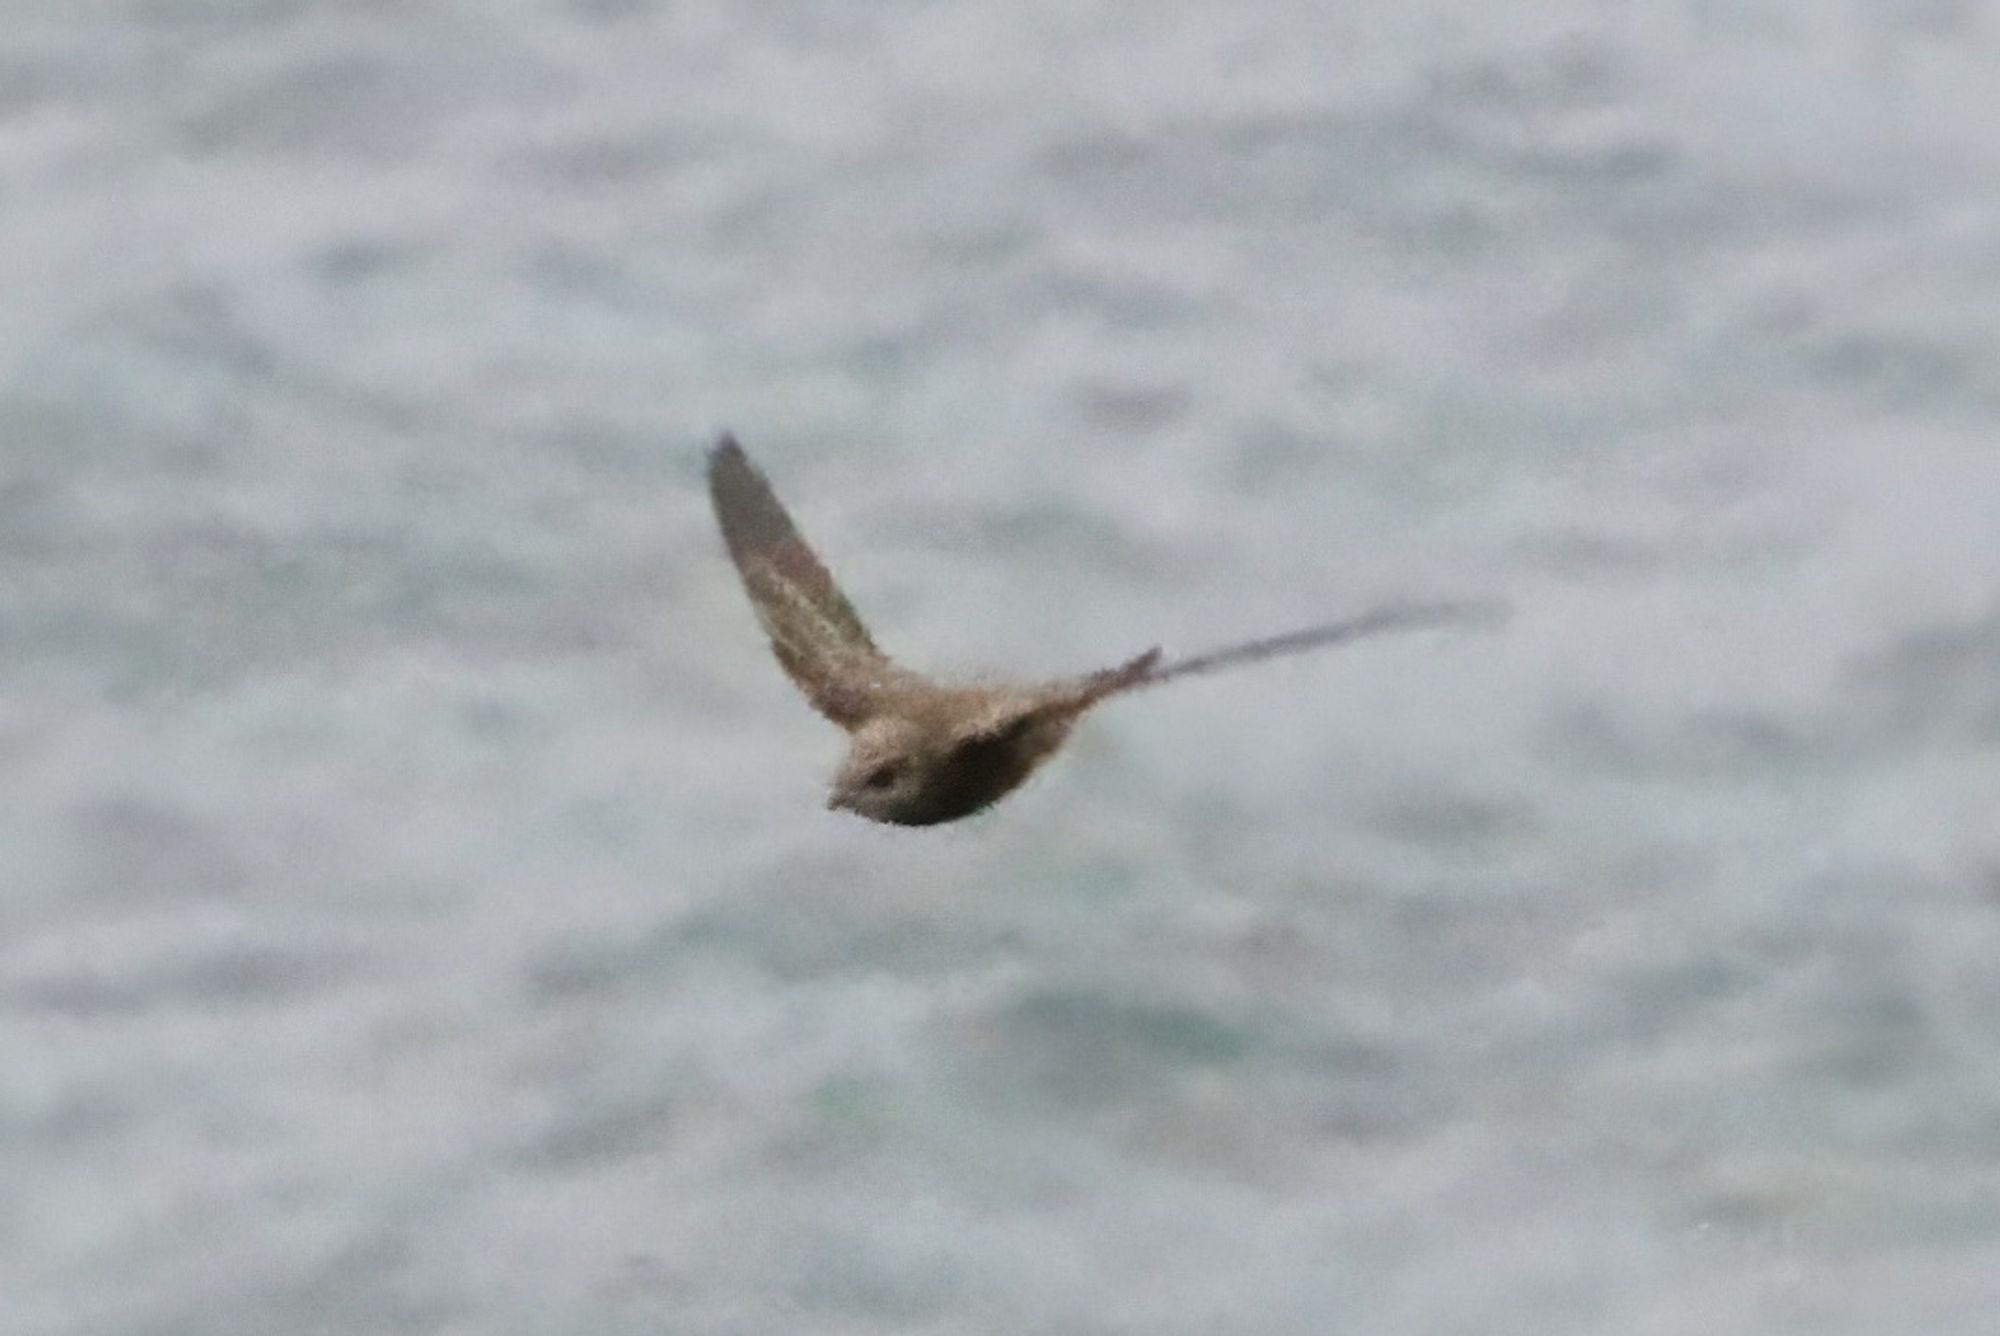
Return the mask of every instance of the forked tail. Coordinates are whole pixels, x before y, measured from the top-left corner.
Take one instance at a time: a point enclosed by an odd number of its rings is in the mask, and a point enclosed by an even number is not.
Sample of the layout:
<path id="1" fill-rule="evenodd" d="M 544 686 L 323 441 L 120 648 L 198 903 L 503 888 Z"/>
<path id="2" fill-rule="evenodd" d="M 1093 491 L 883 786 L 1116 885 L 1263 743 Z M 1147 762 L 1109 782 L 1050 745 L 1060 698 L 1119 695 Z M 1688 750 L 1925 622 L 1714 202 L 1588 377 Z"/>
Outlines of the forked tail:
<path id="1" fill-rule="evenodd" d="M 1507 619 L 1508 606 L 1496 600 L 1390 604 L 1342 621 L 1250 641 L 1161 664 L 1158 649 L 1097 676 L 1111 682 L 1098 696 L 1157 685 L 1168 681 L 1291 654 L 1328 647 L 1389 631 L 1456 625 L 1495 625 Z"/>

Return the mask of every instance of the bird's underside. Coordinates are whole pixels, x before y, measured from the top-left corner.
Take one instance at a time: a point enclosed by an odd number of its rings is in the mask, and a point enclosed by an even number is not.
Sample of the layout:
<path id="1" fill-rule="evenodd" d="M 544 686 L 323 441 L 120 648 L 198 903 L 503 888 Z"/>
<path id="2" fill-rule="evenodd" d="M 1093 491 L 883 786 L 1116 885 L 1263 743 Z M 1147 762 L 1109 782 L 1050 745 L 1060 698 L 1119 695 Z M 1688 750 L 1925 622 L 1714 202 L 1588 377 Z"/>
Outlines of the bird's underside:
<path id="1" fill-rule="evenodd" d="M 1456 603 L 1406 604 L 1384 607 L 1352 619 L 1269 637 L 1170 662 L 1155 648 L 1115 666 L 1082 675 L 1029 685 L 947 685 L 889 661 L 763 477 L 731 435 L 724 434 L 709 454 L 710 494 L 726 545 L 780 665 L 815 708 L 850 733 L 850 750 L 834 782 L 829 805 L 892 824 L 927 825 L 953 820 L 984 808 L 1015 788 L 1059 747 L 1078 718 L 1091 706 L 1116 694 L 1276 656 L 1320 648 L 1389 630 L 1485 619 L 1497 610 L 1491 605 Z"/>

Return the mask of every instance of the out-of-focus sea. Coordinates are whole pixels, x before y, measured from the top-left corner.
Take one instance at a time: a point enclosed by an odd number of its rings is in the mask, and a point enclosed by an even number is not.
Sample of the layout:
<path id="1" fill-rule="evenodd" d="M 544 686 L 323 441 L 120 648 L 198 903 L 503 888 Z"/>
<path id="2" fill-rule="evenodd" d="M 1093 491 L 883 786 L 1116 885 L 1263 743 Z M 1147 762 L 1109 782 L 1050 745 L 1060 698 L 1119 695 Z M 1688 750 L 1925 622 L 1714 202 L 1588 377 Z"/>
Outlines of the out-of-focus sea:
<path id="1" fill-rule="evenodd" d="M 1341 0 L 816 4 L 787 0 L 12 0 L 0 22 L 0 1332 L 8 1336 L 945 1333 L 1960 1334 L 2000 1332 L 2000 12 L 1977 0 Z M 705 509 L 701 450 L 725 424 L 760 458 L 890 649 L 920 667 L 1072 672 L 1160 643 L 1187 652 L 1408 596 L 1504 595 L 1505 630 L 1388 638 L 1115 702 L 1023 793 L 958 827 L 891 831 L 822 810 L 839 734 L 803 707 L 768 656 Z"/>

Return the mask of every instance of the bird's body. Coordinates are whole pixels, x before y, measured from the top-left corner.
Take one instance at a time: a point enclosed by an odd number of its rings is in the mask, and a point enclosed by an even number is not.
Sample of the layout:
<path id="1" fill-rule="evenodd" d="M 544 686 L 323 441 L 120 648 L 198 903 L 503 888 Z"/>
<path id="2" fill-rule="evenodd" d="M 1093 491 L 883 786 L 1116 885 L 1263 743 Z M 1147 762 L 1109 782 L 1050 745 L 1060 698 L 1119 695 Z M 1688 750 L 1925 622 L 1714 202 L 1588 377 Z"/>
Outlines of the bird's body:
<path id="1" fill-rule="evenodd" d="M 1360 618 L 1244 644 L 1163 666 L 1157 647 L 1109 669 L 1038 684 L 952 685 L 937 682 L 894 663 L 877 649 L 866 627 L 793 523 L 767 481 L 726 433 L 710 453 L 708 475 L 711 497 L 726 545 L 781 666 L 816 708 L 850 733 L 850 749 L 834 781 L 828 804 L 885 823 L 916 826 L 952 821 L 985 808 L 1017 787 L 1060 747 L 1082 714 L 1109 696 L 1178 677 L 1334 643 L 1396 627 L 1464 620 L 1480 610 L 1461 604 L 1407 605 L 1383 609 Z"/>

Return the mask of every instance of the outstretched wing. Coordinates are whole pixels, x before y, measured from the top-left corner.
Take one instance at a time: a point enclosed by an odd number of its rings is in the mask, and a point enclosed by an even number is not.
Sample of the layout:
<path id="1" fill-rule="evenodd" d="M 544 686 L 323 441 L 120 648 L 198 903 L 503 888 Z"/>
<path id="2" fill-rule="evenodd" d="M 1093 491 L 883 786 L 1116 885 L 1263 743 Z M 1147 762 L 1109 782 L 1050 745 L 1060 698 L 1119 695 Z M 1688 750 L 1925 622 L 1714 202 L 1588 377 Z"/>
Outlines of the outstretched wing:
<path id="1" fill-rule="evenodd" d="M 1323 648 L 1391 631 L 1458 625 L 1493 625 L 1506 620 L 1509 611 L 1505 604 L 1495 601 L 1388 604 L 1346 620 L 1269 637 L 1147 667 L 1114 683 L 1107 692 L 1129 690 L 1294 653 Z"/>
<path id="2" fill-rule="evenodd" d="M 1105 680 L 1098 697 L 1158 684 L 1288 654 L 1296 654 L 1398 630 L 1413 630 L 1427 626 L 1490 626 L 1507 619 L 1506 603 L 1469 601 L 1434 604 L 1389 604 L 1347 619 L 1256 640 L 1159 664 L 1157 651 L 1150 660 L 1144 656 L 1098 675 Z"/>
<path id="3" fill-rule="evenodd" d="M 967 714 L 954 729 L 954 750 L 964 757 L 994 747 L 1008 749 L 1030 767 L 1059 744 L 1081 714 L 1099 700 L 1145 682 L 1159 663 L 1162 651 L 1156 647 L 1118 665 L 1079 676 L 1013 692 L 991 692 L 983 707 Z"/>
<path id="4" fill-rule="evenodd" d="M 874 645 L 864 624 L 791 520 L 766 480 L 730 434 L 724 434 L 709 454 L 708 477 L 711 499 L 729 553 L 782 668 L 816 708 L 835 722 L 850 728 L 869 717 L 891 680 L 902 675 Z"/>

